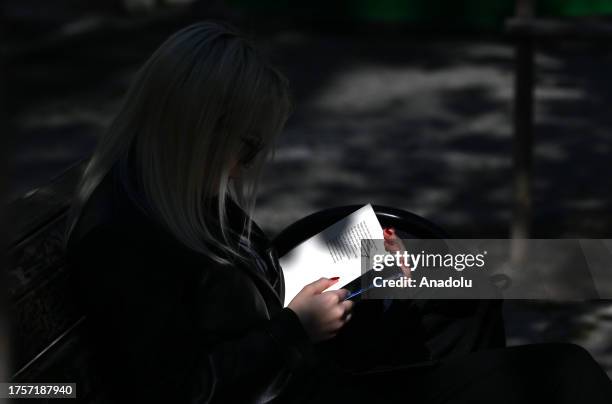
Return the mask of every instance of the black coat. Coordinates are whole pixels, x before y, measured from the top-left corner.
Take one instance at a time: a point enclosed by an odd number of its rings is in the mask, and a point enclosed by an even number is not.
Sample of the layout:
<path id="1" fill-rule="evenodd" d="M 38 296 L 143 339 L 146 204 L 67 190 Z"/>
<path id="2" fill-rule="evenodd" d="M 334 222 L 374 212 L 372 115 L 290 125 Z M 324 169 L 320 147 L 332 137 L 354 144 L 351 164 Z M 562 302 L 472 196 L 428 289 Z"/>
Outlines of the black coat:
<path id="1" fill-rule="evenodd" d="M 69 241 L 68 257 L 76 272 L 76 288 L 87 311 L 88 340 L 96 354 L 96 366 L 100 384 L 114 402 L 204 403 L 209 402 L 266 402 L 279 397 L 298 386 L 307 387 L 301 376 L 317 365 L 311 342 L 294 312 L 283 308 L 284 290 L 282 275 L 276 255 L 262 231 L 254 225 L 253 245 L 266 263 L 266 272 L 248 264 L 222 265 L 182 245 L 134 203 L 112 171 L 94 193 L 85 207 Z M 246 216 L 234 203 L 228 205 L 231 226 L 241 226 Z"/>
<path id="2" fill-rule="evenodd" d="M 372 383 L 371 369 L 380 365 L 385 386 L 391 376 L 403 383 L 407 376 L 401 373 L 407 364 L 421 376 L 439 360 L 504 345 L 503 326 L 498 302 L 476 301 L 397 301 L 384 314 L 379 300 L 363 301 L 355 306 L 353 319 L 336 338 L 317 345 L 312 345 L 295 313 L 281 306 L 284 299 L 284 281 L 274 250 L 262 231 L 253 223 L 253 248 L 264 263 L 263 269 L 252 263 L 229 265 L 218 264 L 206 256 L 186 248 L 135 204 L 112 171 L 89 199 L 69 240 L 68 257 L 75 270 L 75 287 L 87 311 L 88 340 L 96 355 L 95 363 L 101 389 L 109 394 L 105 402 L 140 403 L 275 402 L 290 403 L 331 397 L 330 393 L 353 396 L 356 387 L 362 387 L 361 398 L 367 391 L 377 397 L 378 383 Z M 248 218 L 234 203 L 228 203 L 229 228 L 239 231 Z M 366 383 L 354 376 L 367 374 Z"/>

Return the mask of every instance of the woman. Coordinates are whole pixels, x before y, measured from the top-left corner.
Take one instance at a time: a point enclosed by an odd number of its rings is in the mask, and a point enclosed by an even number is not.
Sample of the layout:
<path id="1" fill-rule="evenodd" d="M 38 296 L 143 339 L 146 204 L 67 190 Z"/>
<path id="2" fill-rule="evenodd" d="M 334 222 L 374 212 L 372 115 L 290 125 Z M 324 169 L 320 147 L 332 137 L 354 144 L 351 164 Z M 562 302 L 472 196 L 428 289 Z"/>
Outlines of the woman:
<path id="1" fill-rule="evenodd" d="M 283 279 L 274 251 L 260 229 L 251 220 L 258 174 L 290 112 L 288 82 L 234 30 L 219 24 L 199 23 L 177 32 L 152 55 L 138 74 L 117 117 L 100 142 L 79 187 L 68 230 L 68 253 L 77 275 L 75 281 L 88 314 L 88 336 L 94 350 L 99 384 L 109 402 L 150 403 L 267 402 L 397 400 L 432 402 L 474 397 L 474 384 L 484 371 L 497 393 L 506 386 L 507 374 L 526 364 L 519 359 L 545 357 L 540 351 L 478 354 L 468 361 L 459 360 L 465 353 L 499 346 L 499 327 L 484 326 L 492 316 L 488 304 L 453 304 L 453 309 L 465 307 L 471 315 L 443 314 L 448 305 L 420 305 L 418 316 L 400 302 L 385 308 L 374 302 L 358 305 L 353 314 L 353 302 L 344 300 L 346 290 L 324 291 L 338 280 L 323 278 L 306 287 L 283 309 Z M 586 364 L 584 373 L 602 390 L 602 373 L 579 350 L 560 348 L 545 358 L 572 358 L 571 365 Z M 445 340 L 443 329 L 457 329 L 450 317 L 472 318 Z M 383 336 L 394 343 L 372 344 L 372 339 Z M 546 394 L 551 390 L 543 383 L 539 391 Z M 398 345 L 404 354 L 394 355 Z M 415 382 L 404 390 L 406 380 Z"/>

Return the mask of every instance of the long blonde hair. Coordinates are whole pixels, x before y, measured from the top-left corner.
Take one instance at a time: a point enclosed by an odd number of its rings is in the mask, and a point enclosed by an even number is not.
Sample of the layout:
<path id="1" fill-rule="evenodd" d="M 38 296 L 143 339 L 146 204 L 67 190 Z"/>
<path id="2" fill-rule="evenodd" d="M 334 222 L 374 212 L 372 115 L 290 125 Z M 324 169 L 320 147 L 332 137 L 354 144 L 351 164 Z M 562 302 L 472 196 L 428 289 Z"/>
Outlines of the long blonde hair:
<path id="1" fill-rule="evenodd" d="M 226 206 L 227 198 L 231 198 L 250 215 L 254 208 L 258 178 L 263 164 L 272 149 L 274 137 L 281 131 L 290 112 L 288 81 L 264 60 L 251 44 L 231 27 L 216 23 L 204 22 L 192 25 L 174 34 L 157 49 L 137 74 L 116 118 L 100 141 L 85 171 L 75 199 L 67 231 L 67 240 L 77 221 L 81 210 L 97 186 L 113 166 L 117 165 L 123 182 L 129 184 L 128 178 L 133 178 L 134 190 L 143 198 L 145 210 L 156 219 L 185 246 L 208 255 L 218 262 L 226 263 L 234 257 L 242 257 L 238 246 L 230 241 Z M 262 144 L 262 149 L 239 178 L 229 178 L 233 165 L 238 162 L 253 138 Z M 250 221 L 245 227 L 246 238 L 250 236 Z"/>

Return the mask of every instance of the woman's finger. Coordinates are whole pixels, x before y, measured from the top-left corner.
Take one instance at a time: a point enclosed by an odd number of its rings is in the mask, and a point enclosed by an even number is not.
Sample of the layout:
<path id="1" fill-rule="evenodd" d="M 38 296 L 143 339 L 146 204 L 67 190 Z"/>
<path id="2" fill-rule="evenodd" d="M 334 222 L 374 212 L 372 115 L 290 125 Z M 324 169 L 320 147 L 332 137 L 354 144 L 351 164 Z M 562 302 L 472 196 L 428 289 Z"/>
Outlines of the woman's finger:
<path id="1" fill-rule="evenodd" d="M 317 294 L 321 293 L 328 288 L 334 284 L 339 280 L 339 277 L 332 278 L 321 278 L 307 285 L 302 289 L 310 294 Z"/>
<path id="2" fill-rule="evenodd" d="M 342 301 L 340 304 L 345 312 L 351 312 L 354 304 L 354 302 L 350 300 L 344 300 L 346 301 Z"/>
<path id="3" fill-rule="evenodd" d="M 341 311 L 342 311 L 341 320 L 346 323 L 351 315 L 354 303 L 351 301 L 346 300 L 340 303 Z"/>
<path id="4" fill-rule="evenodd" d="M 338 300 L 338 302 L 342 302 L 350 293 L 351 292 L 346 289 L 340 289 L 338 290 L 327 291 L 323 293 L 330 294 L 334 294 L 337 296 Z"/>

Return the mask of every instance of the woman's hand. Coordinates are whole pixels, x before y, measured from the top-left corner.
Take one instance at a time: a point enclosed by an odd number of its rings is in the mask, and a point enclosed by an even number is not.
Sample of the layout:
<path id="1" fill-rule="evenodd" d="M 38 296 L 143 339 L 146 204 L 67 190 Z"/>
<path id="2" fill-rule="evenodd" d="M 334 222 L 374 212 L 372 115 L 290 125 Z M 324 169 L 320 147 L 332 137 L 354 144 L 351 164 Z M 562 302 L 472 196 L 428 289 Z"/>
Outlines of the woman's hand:
<path id="1" fill-rule="evenodd" d="M 392 254 L 396 252 L 402 252 L 407 251 L 402 241 L 396 234 L 394 228 L 385 228 L 383 233 L 384 241 L 384 247 L 386 251 Z M 400 268 L 406 278 L 411 278 L 412 272 L 408 265 L 400 264 Z"/>
<path id="2" fill-rule="evenodd" d="M 345 297 L 350 293 L 345 289 L 322 292 L 337 282 L 338 278 L 322 278 L 312 283 L 307 285 L 293 298 L 288 307 L 296 313 L 308 335 L 313 342 L 317 342 L 331 338 L 336 335 L 341 328 L 350 320 L 353 302 L 348 300 L 344 301 Z"/>

